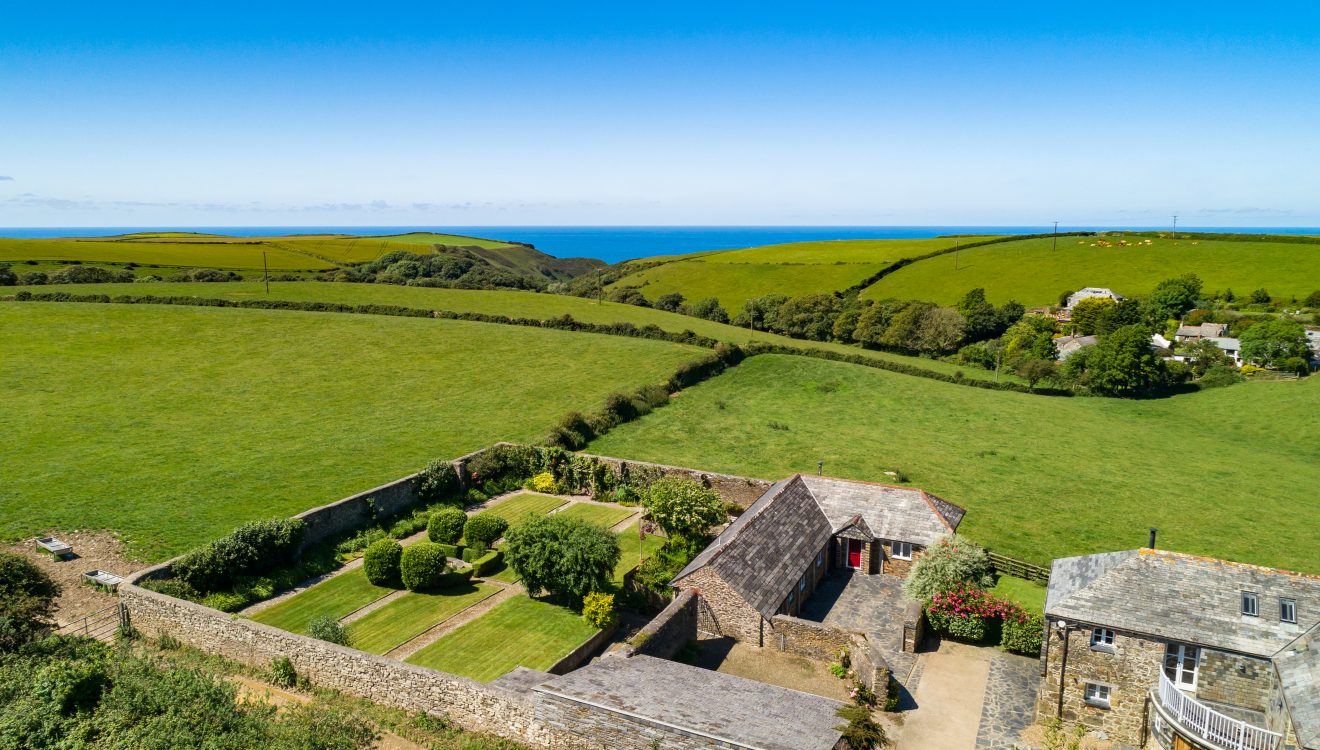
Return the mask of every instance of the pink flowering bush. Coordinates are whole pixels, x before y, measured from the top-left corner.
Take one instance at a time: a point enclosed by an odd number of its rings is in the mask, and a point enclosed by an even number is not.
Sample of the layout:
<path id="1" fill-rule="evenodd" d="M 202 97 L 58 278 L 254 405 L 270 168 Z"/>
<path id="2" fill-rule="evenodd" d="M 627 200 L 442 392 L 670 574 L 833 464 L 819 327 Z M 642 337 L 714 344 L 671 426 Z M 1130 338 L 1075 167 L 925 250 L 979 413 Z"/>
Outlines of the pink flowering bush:
<path id="1" fill-rule="evenodd" d="M 1027 622 L 1029 616 L 1019 605 L 992 595 L 980 588 L 965 582 L 959 582 L 952 587 L 931 597 L 926 609 L 927 618 L 932 627 L 942 634 L 970 641 L 983 641 L 986 637 L 993 621 L 1019 623 Z"/>

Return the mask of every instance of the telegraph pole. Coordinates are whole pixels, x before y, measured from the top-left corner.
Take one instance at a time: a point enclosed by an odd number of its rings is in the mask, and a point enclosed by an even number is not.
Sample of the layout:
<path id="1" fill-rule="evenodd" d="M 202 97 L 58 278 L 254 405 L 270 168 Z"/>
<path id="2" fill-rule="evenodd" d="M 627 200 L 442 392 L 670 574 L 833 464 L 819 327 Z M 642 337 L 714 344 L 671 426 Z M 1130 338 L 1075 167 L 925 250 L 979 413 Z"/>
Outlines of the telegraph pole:
<path id="1" fill-rule="evenodd" d="M 1057 220 L 1053 222 L 1054 226 L 1053 237 L 1053 245 L 1052 249 L 1057 251 L 1058 222 Z"/>
<path id="2" fill-rule="evenodd" d="M 270 294 L 269 281 L 269 273 L 267 261 L 267 253 L 263 248 L 263 267 L 265 286 L 266 293 Z"/>
<path id="3" fill-rule="evenodd" d="M 1173 239 L 1177 240 L 1176 239 L 1176 235 L 1177 215 L 1173 215 L 1172 229 Z"/>

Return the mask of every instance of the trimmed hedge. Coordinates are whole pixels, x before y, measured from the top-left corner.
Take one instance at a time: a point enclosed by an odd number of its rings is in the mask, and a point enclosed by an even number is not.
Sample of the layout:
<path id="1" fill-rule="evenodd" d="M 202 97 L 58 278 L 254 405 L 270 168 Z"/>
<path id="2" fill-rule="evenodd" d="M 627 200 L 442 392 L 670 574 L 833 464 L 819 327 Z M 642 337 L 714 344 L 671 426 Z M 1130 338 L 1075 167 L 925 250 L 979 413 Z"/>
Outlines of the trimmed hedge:
<path id="1" fill-rule="evenodd" d="M 1043 613 L 1026 614 L 1019 618 L 1006 618 L 1003 623 L 1001 638 L 1001 646 L 1009 651 L 1030 656 L 1039 656 L 1043 645 L 1045 626 Z"/>
<path id="2" fill-rule="evenodd" d="M 392 586 L 401 582 L 401 560 L 403 552 L 403 548 L 397 540 L 387 538 L 379 540 L 368 546 L 364 554 L 363 563 L 364 572 L 368 580 L 375 585 Z"/>
<path id="3" fill-rule="evenodd" d="M 250 522 L 239 527 L 228 535 L 187 553 L 172 565 L 174 576 L 202 595 L 232 587 L 238 578 L 259 575 L 292 561 L 302 539 L 305 524 L 299 519 L 270 519 Z"/>
<path id="4" fill-rule="evenodd" d="M 400 565 L 401 581 L 407 589 L 414 591 L 433 589 L 441 586 L 446 579 L 448 564 L 445 553 L 438 544 L 427 542 L 420 542 L 403 549 Z"/>
<path id="5" fill-rule="evenodd" d="M 471 561 L 473 574 L 477 576 L 483 576 L 499 567 L 503 560 L 503 552 L 500 550 L 491 550 L 483 555 Z"/>
<path id="6" fill-rule="evenodd" d="M 463 555 L 466 551 L 465 547 L 458 545 L 439 543 L 435 543 L 444 553 L 449 558 L 463 559 Z"/>
<path id="7" fill-rule="evenodd" d="M 448 506 L 439 509 L 432 514 L 427 526 L 427 535 L 430 542 L 442 544 L 456 544 L 462 537 L 463 531 L 467 520 L 467 516 L 462 509 L 452 506 Z"/>

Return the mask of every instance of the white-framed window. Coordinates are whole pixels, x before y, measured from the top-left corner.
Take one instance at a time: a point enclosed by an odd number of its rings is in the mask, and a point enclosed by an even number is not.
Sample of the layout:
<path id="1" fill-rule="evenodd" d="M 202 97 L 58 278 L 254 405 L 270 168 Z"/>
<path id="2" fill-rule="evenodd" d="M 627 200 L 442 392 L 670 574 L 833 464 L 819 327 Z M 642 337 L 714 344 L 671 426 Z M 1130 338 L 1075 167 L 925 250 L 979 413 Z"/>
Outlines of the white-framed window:
<path id="1" fill-rule="evenodd" d="M 1280 621 L 1286 623 L 1297 623 L 1296 603 L 1294 599 L 1282 598 L 1280 601 Z"/>
<path id="2" fill-rule="evenodd" d="M 1244 616 L 1259 617 L 1259 595 L 1255 592 L 1243 591 L 1241 597 L 1241 612 Z"/>
<path id="3" fill-rule="evenodd" d="M 1091 648 L 1095 650 L 1108 651 L 1112 652 L 1114 650 L 1115 634 L 1113 630 L 1107 628 L 1095 627 L 1092 631 L 1090 642 Z"/>
<path id="4" fill-rule="evenodd" d="M 1111 686 L 1102 684 L 1087 682 L 1085 685 L 1085 692 L 1084 696 L 1085 702 L 1089 705 L 1105 708 L 1110 708 L 1111 702 Z"/>
<path id="5" fill-rule="evenodd" d="M 912 560 L 912 547 L 911 542 L 891 541 L 891 554 L 893 558 L 903 560 Z"/>
<path id="6" fill-rule="evenodd" d="M 1200 653 L 1199 647 L 1187 644 L 1169 643 L 1166 647 L 1164 670 L 1166 675 L 1176 686 L 1190 689 L 1194 689 L 1196 685 Z"/>

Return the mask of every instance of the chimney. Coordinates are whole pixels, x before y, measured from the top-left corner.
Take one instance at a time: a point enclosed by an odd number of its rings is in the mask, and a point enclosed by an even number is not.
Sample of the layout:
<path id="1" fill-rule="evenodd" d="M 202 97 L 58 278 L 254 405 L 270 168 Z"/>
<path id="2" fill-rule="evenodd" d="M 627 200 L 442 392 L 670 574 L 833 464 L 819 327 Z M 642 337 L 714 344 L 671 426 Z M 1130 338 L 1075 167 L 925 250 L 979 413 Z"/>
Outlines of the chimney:
<path id="1" fill-rule="evenodd" d="M 1153 527 L 1149 528 L 1149 536 L 1148 549 L 1156 549 L 1156 540 L 1158 529 Z"/>

